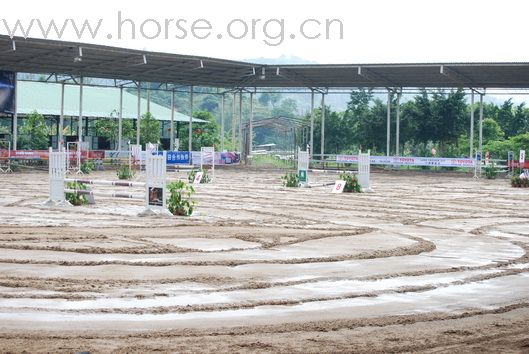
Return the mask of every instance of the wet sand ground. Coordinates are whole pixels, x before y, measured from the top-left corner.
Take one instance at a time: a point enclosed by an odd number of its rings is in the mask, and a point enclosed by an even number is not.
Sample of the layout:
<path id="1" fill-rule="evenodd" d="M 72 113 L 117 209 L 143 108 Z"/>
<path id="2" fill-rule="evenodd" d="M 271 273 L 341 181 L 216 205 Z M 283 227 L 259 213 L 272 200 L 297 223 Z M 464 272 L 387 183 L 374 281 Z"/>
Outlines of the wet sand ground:
<path id="1" fill-rule="evenodd" d="M 280 171 L 218 170 L 215 183 L 197 186 L 197 211 L 191 218 L 137 217 L 143 208 L 140 201 L 97 198 L 97 205 L 66 208 L 51 208 L 40 205 L 47 197 L 47 173 L 27 172 L 1 176 L 0 191 L 0 349 L 7 352 L 175 352 L 495 352 L 529 352 L 529 191 L 511 188 L 506 180 L 476 180 L 464 175 L 406 172 L 377 172 L 372 174 L 373 194 L 329 194 L 330 187 L 292 189 L 280 187 Z M 330 174 L 310 175 L 312 181 L 329 182 L 336 177 Z M 113 172 L 95 172 L 90 179 L 116 179 Z M 169 173 L 171 179 L 185 177 L 185 173 Z M 109 191 L 116 187 L 94 186 L 96 190 Z"/>

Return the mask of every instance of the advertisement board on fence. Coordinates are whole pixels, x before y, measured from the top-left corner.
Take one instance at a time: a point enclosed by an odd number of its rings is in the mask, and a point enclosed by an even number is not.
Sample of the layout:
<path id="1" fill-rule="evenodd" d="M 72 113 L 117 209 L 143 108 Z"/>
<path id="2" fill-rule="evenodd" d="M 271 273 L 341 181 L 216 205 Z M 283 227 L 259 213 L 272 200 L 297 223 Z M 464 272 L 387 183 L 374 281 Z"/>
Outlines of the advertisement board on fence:
<path id="1" fill-rule="evenodd" d="M 14 101 L 15 93 L 15 73 L 6 71 L 0 71 L 0 113 L 4 113 L 13 114 L 15 109 L 15 99 Z"/>
<path id="2" fill-rule="evenodd" d="M 446 158 L 424 157 L 404 157 L 370 156 L 370 163 L 373 165 L 385 165 L 408 166 L 427 166 L 450 167 L 462 167 L 471 168 L 475 166 L 475 162 L 474 159 L 466 158 Z M 355 155 L 336 155 L 336 163 L 351 163 L 353 164 L 358 163 L 358 157 Z"/>
<path id="3" fill-rule="evenodd" d="M 44 160 L 49 158 L 49 154 L 48 150 L 12 150 L 9 156 L 13 159 L 26 160 Z M 105 156 L 105 151 L 101 150 L 91 150 L 87 152 L 90 159 L 103 159 Z M 0 157 L 7 157 L 8 150 L 0 150 Z M 73 158 L 77 156 L 77 151 L 69 151 L 69 158 Z M 82 156 L 83 160 L 87 155 L 83 152 Z M 5 156 L 1 155 L 5 154 Z"/>

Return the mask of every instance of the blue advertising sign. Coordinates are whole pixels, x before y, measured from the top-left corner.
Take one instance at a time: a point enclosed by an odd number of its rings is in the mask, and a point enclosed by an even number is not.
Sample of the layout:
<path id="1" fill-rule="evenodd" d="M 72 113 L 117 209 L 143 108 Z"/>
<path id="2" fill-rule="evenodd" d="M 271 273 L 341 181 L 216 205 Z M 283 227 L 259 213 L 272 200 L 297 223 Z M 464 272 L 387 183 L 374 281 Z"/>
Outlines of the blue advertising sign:
<path id="1" fill-rule="evenodd" d="M 166 161 L 168 165 L 171 164 L 189 164 L 190 162 L 190 153 L 186 151 L 168 151 L 166 157 L 167 155 L 167 159 Z"/>

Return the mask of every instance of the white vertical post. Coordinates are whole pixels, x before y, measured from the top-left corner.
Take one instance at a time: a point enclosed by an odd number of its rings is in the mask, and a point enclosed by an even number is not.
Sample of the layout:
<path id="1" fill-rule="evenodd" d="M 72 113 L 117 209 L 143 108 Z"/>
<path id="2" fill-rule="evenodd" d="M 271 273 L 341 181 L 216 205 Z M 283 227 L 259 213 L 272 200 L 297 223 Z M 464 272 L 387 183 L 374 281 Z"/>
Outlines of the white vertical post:
<path id="1" fill-rule="evenodd" d="M 314 143 L 314 120 L 315 116 L 314 105 L 314 90 L 312 90 L 311 93 L 311 108 L 310 115 L 311 113 L 310 122 L 310 157 L 312 160 L 314 151 L 313 147 Z"/>
<path id="2" fill-rule="evenodd" d="M 388 88 L 387 103 L 387 128 L 386 147 L 386 156 L 390 156 L 390 144 L 391 124 L 391 92 Z"/>
<path id="3" fill-rule="evenodd" d="M 220 136 L 221 143 L 221 147 L 220 151 L 223 152 L 224 150 L 224 146 L 225 124 L 224 120 L 225 120 L 224 114 L 225 102 L 225 95 L 223 92 L 221 102 L 221 138 Z"/>
<path id="4" fill-rule="evenodd" d="M 171 93 L 171 113 L 170 132 L 170 151 L 174 151 L 174 142 L 175 136 L 174 132 L 175 128 L 174 125 L 175 105 L 175 93 L 174 88 Z"/>
<path id="5" fill-rule="evenodd" d="M 194 90 L 193 86 L 190 86 L 189 97 L 189 123 L 188 140 L 189 138 L 188 145 L 188 149 L 191 155 L 192 149 L 192 124 L 193 108 Z"/>
<path id="6" fill-rule="evenodd" d="M 479 150 L 483 160 L 483 98 L 484 94 L 480 94 L 480 102 L 479 121 Z M 481 177 L 481 162 L 479 165 L 479 174 Z"/>
<path id="7" fill-rule="evenodd" d="M 122 133 L 122 129 L 123 109 L 123 86 L 120 86 L 120 104 L 118 122 L 118 135 L 117 150 L 121 152 Z"/>
<path id="8" fill-rule="evenodd" d="M 326 94 L 322 93 L 321 104 L 321 149 L 320 147 L 321 153 L 321 160 L 323 163 L 324 159 L 324 154 L 325 134 L 325 95 Z"/>
<path id="9" fill-rule="evenodd" d="M 249 155 L 251 156 L 253 149 L 253 114 L 254 116 L 253 107 L 253 99 L 254 95 L 252 91 L 250 94 L 250 108 L 249 127 L 249 136 L 248 140 L 249 150 Z"/>
<path id="10" fill-rule="evenodd" d="M 474 131 L 474 91 L 472 88 L 471 92 L 471 96 L 470 115 L 470 133 L 469 137 L 470 153 L 470 158 L 474 157 L 473 156 L 473 151 Z"/>
<path id="11" fill-rule="evenodd" d="M 13 150 L 17 150 L 18 132 L 18 99 L 17 74 L 15 71 L 14 76 L 14 108 L 13 117 L 12 128 Z"/>
<path id="12" fill-rule="evenodd" d="M 63 81 L 61 85 L 61 105 L 60 112 L 59 127 L 58 132 L 59 130 L 58 141 L 58 150 L 60 151 L 62 146 L 64 146 L 63 138 L 64 120 L 64 113 L 65 93 L 65 82 Z"/>
<path id="13" fill-rule="evenodd" d="M 396 145 L 395 156 L 400 156 L 400 105 L 400 98 L 401 100 L 402 91 L 397 92 L 397 100 L 396 105 L 397 103 L 396 110 Z"/>
<path id="14" fill-rule="evenodd" d="M 141 82 L 137 82 L 137 108 L 136 135 L 136 144 L 139 145 L 140 143 L 140 131 L 141 111 Z"/>
<path id="15" fill-rule="evenodd" d="M 483 117 L 484 111 L 483 102 L 484 94 L 480 94 L 480 102 L 479 121 L 479 150 L 482 154 L 483 144 Z"/>
<path id="16" fill-rule="evenodd" d="M 231 126 L 232 143 L 233 149 L 236 150 L 236 137 L 235 133 L 236 125 L 236 94 L 234 91 L 233 95 L 232 108 L 232 128 Z"/>
<path id="17" fill-rule="evenodd" d="M 243 107 L 242 109 L 243 103 L 243 99 L 242 90 L 240 90 L 239 95 L 239 115 L 238 130 L 239 150 L 240 151 L 242 157 L 243 151 L 243 144 L 242 133 L 242 129 Z"/>
<path id="18" fill-rule="evenodd" d="M 362 189 L 362 192 L 372 192 L 370 185 L 370 149 L 367 153 L 363 153 L 359 150 L 358 159 L 358 181 Z"/>
<path id="19" fill-rule="evenodd" d="M 79 103 L 79 107 L 78 128 L 78 141 L 81 142 L 83 141 L 82 128 L 83 124 L 83 84 L 84 78 L 82 77 L 80 78 Z"/>
<path id="20" fill-rule="evenodd" d="M 149 83 L 149 88 L 147 90 L 147 112 L 150 112 L 151 94 L 150 85 Z"/>

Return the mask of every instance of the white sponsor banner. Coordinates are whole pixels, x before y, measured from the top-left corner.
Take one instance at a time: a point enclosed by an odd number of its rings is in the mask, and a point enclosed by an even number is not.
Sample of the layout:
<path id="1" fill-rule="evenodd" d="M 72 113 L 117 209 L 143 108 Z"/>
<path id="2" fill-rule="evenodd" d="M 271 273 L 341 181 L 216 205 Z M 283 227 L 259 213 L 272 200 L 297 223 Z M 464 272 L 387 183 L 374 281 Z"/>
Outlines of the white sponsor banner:
<path id="1" fill-rule="evenodd" d="M 370 156 L 370 163 L 374 165 L 386 165 L 409 166 L 428 166 L 451 167 L 463 167 L 472 168 L 476 165 L 474 159 L 466 158 L 446 158 L 424 157 L 404 157 Z M 336 160 L 337 163 L 358 163 L 358 157 L 354 155 L 337 155 Z"/>

